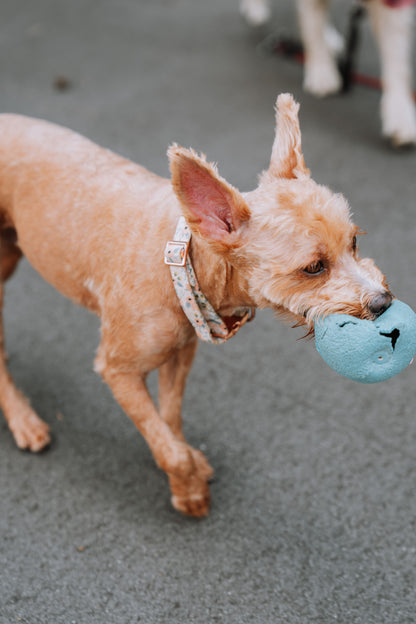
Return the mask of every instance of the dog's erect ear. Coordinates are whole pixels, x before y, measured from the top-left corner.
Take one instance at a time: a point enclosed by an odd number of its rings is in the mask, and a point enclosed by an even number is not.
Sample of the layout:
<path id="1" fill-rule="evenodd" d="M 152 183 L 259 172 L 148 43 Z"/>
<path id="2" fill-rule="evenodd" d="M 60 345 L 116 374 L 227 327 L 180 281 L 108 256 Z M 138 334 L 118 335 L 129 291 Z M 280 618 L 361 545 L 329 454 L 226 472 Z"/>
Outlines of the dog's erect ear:
<path id="1" fill-rule="evenodd" d="M 276 104 L 276 126 L 275 137 L 269 169 L 269 173 L 276 177 L 287 178 L 297 178 L 311 175 L 305 164 L 301 149 L 301 136 L 298 115 L 299 105 L 290 94 L 282 94 L 278 96 Z"/>
<path id="2" fill-rule="evenodd" d="M 250 217 L 250 212 L 248 207 L 240 193 L 220 176 L 215 166 L 196 154 L 193 150 L 185 149 L 173 144 L 168 150 L 172 179 L 173 188 L 180 202 L 186 219 L 191 228 L 197 231 L 205 238 L 232 246 L 238 240 L 238 232 L 242 223 L 248 221 Z"/>

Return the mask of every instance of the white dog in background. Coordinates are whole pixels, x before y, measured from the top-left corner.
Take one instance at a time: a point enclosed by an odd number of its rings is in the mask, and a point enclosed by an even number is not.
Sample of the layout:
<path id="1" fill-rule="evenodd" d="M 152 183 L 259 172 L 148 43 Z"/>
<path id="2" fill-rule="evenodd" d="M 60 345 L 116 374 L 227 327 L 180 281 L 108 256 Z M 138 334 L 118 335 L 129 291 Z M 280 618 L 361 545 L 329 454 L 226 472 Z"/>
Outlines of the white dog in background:
<path id="1" fill-rule="evenodd" d="M 412 5 L 416 0 L 367 0 L 362 3 L 367 8 L 380 53 L 382 73 L 382 85 L 381 114 L 383 135 L 389 138 L 395 146 L 402 146 L 416 144 L 416 110 L 412 92 L 412 30 L 413 20 Z M 305 90 L 317 96 L 322 97 L 338 92 L 342 85 L 342 79 L 337 66 L 336 56 L 339 51 L 339 43 L 328 21 L 328 11 L 330 0 L 296 0 L 301 35 L 305 53 L 305 62 L 304 85 Z M 240 0 L 240 11 L 248 22 L 253 25 L 260 25 L 268 21 L 271 13 L 269 0 Z"/>

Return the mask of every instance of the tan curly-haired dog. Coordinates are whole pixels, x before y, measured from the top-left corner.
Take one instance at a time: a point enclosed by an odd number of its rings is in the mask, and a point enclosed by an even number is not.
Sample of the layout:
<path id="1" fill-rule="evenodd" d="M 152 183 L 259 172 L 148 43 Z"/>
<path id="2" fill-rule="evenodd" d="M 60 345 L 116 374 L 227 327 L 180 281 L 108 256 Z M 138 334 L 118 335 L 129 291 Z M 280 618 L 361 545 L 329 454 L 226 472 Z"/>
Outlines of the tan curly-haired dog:
<path id="1" fill-rule="evenodd" d="M 313 181 L 302 157 L 297 105 L 289 94 L 278 97 L 276 134 L 269 169 L 261 174 L 258 189 L 242 194 L 218 175 L 217 168 L 192 151 L 173 145 L 169 150 L 172 180 L 164 179 L 66 129 L 41 121 L 14 115 L 0 115 L 0 253 L 2 282 L 10 277 L 22 253 L 47 281 L 73 300 L 100 315 L 102 336 L 94 367 L 113 390 L 114 396 L 146 439 L 157 463 L 168 474 L 174 508 L 197 517 L 208 513 L 211 467 L 203 454 L 186 443 L 181 429 L 181 406 L 185 383 L 198 344 L 195 331 L 182 309 L 163 256 L 167 241 L 172 239 L 179 216 L 184 215 L 192 233 L 189 254 L 202 291 L 220 316 L 229 322 L 242 308 L 269 307 L 292 318 L 312 331 L 316 316 L 339 311 L 371 320 L 387 308 L 391 300 L 384 277 L 371 260 L 359 258 L 356 242 L 357 227 L 352 223 L 346 199 Z M 0 352 L 0 403 L 18 447 L 38 452 L 50 442 L 49 430 L 15 386 L 7 370 L 3 348 Z M 146 375 L 159 368 L 159 407 L 158 411 L 146 389 Z"/>

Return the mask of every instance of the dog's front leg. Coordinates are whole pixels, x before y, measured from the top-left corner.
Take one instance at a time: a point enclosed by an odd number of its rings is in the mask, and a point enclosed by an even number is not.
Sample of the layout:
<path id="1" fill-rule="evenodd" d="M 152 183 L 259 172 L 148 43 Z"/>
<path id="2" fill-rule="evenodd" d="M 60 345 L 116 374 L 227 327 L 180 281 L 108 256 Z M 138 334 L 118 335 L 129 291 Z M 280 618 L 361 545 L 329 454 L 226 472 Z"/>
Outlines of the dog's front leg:
<path id="1" fill-rule="evenodd" d="M 386 6 L 379 0 L 371 0 L 368 4 L 372 27 L 379 46 L 382 70 L 383 93 L 381 103 L 381 113 L 383 134 L 391 139 L 394 145 L 398 146 L 416 143 L 416 110 L 412 95 L 412 64 L 411 60 L 412 40 L 412 7 L 391 8 Z"/>
<path id="2" fill-rule="evenodd" d="M 111 388 L 115 398 L 145 438 L 159 467 L 167 473 L 172 493 L 172 503 L 174 507 L 183 513 L 197 517 L 205 516 L 209 511 L 210 496 L 208 482 L 211 472 L 209 465 L 200 451 L 193 448 L 175 435 L 169 426 L 158 413 L 146 387 L 145 376 L 140 376 L 133 372 L 125 372 L 110 364 L 103 364 L 101 357 L 97 362 L 96 368 Z"/>
<path id="3" fill-rule="evenodd" d="M 167 423 L 174 434 L 180 440 L 185 441 L 182 431 L 182 419 L 181 415 L 183 395 L 187 378 L 193 362 L 198 343 L 196 337 L 184 347 L 175 351 L 167 361 L 160 366 L 159 371 L 159 412 L 164 421 Z"/>

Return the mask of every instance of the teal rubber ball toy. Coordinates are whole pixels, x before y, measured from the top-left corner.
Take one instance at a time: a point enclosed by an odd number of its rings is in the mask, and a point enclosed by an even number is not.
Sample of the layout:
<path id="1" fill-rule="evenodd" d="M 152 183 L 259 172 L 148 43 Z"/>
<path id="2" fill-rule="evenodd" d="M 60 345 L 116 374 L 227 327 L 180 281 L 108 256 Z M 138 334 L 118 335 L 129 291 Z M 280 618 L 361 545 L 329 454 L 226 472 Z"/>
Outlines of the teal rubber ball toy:
<path id="1" fill-rule="evenodd" d="M 349 315 L 339 314 L 333 314 L 319 320 L 315 324 L 315 342 L 317 350 L 328 365 L 341 375 L 358 382 L 367 383 L 374 383 L 386 380 L 398 374 L 411 363 L 416 353 L 416 315 L 410 307 L 401 301 L 394 300 L 388 309 L 374 321 L 359 319 Z"/>

